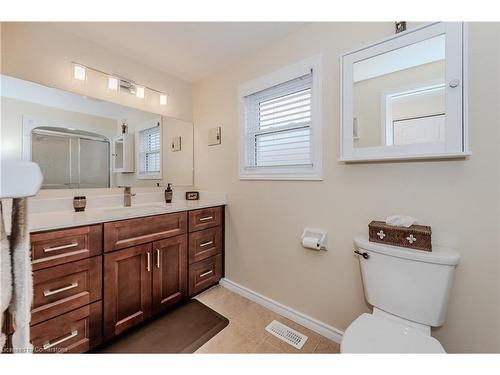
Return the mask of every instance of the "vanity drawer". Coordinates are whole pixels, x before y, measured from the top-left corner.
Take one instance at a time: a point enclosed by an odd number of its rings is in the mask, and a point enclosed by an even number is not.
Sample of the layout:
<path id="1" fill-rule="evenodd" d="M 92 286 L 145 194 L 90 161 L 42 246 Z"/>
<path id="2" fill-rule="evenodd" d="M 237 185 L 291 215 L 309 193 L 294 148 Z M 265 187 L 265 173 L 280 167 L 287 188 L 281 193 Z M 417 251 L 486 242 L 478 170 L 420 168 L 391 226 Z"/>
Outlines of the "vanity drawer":
<path id="1" fill-rule="evenodd" d="M 194 263 L 218 254 L 222 253 L 222 228 L 220 227 L 211 228 L 195 232 L 189 234 L 189 264 Z"/>
<path id="2" fill-rule="evenodd" d="M 190 265 L 189 268 L 189 295 L 190 297 L 214 285 L 220 280 L 222 272 L 222 257 L 220 254 L 215 256 Z"/>
<path id="3" fill-rule="evenodd" d="M 31 341 L 33 345 L 33 349 L 35 353 L 82 353 L 87 351 L 101 342 L 102 338 L 101 333 L 101 302 L 99 301 L 62 315 L 31 327 Z"/>
<path id="4" fill-rule="evenodd" d="M 33 274 L 33 282 L 34 286 L 33 291 L 32 317 L 31 324 L 34 325 L 46 320 L 83 306 L 101 299 L 102 279 L 102 256 L 98 256 L 46 269 L 35 271 Z"/>
<path id="5" fill-rule="evenodd" d="M 190 211 L 189 214 L 189 231 L 192 232 L 214 227 L 221 225 L 222 219 L 222 207 L 215 207 L 211 208 L 208 208 Z"/>
<path id="6" fill-rule="evenodd" d="M 73 228 L 36 233 L 31 234 L 31 250 L 32 266 L 33 270 L 37 270 L 78 260 L 101 254 L 102 250 L 102 225 L 96 225 Z"/>
<path id="7" fill-rule="evenodd" d="M 185 211 L 179 213 L 175 213 L 144 217 L 107 223 L 104 224 L 104 251 L 108 252 L 158 240 L 186 233 L 187 227 L 187 215 Z"/>

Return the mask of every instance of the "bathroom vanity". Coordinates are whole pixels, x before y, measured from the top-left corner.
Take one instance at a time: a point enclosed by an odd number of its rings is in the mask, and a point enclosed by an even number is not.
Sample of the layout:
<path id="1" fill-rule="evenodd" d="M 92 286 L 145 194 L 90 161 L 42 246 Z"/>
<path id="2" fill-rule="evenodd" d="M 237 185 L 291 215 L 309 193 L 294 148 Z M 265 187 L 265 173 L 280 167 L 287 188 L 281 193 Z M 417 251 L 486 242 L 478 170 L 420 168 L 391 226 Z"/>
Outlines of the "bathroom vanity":
<path id="1" fill-rule="evenodd" d="M 31 251 L 34 286 L 31 327 L 31 341 L 34 346 L 34 352 L 55 353 L 65 352 L 82 353 L 151 318 L 216 284 L 223 275 L 224 243 L 224 205 L 192 205 L 179 212 L 179 207 L 173 212 L 148 215 L 145 209 L 140 217 L 98 222 L 91 224 L 31 232 Z M 95 221 L 98 217 L 85 213 L 80 215 L 71 213 L 74 220 Z M 12 324 L 8 324 L 8 333 L 12 334 Z"/>

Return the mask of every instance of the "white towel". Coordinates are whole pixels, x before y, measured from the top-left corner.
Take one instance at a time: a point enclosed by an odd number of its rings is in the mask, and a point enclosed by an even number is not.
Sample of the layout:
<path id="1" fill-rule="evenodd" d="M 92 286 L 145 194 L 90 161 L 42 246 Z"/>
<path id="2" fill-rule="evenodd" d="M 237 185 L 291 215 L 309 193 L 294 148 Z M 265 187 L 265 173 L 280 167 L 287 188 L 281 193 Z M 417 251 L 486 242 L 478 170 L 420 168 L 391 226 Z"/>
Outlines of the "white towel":
<path id="1" fill-rule="evenodd" d="M 32 346 L 30 342 L 30 332 L 31 306 L 33 295 L 33 283 L 29 244 L 29 238 L 27 198 L 14 198 L 12 210 L 12 226 L 10 239 L 11 261 L 13 272 L 13 291 L 12 300 L 9 309 L 14 318 L 14 332 L 12 338 L 12 346 L 15 352 L 22 353 L 27 353 L 32 352 Z"/>
<path id="2" fill-rule="evenodd" d="M 0 200 L 0 329 L 3 328 L 3 322 L 4 314 L 8 307 L 11 301 L 12 291 L 12 277 L 11 262 L 10 247 L 4 223 L 2 202 Z M 0 353 L 6 344 L 6 337 L 5 333 L 0 331 Z"/>

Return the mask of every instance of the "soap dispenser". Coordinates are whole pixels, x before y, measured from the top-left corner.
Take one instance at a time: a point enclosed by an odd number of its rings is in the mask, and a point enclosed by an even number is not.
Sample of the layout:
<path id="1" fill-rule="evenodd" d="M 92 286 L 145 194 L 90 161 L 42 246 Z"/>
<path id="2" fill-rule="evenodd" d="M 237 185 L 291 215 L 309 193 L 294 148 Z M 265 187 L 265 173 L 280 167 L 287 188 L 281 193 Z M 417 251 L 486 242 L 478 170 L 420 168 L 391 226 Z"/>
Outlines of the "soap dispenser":
<path id="1" fill-rule="evenodd" d="M 172 201 L 173 192 L 170 183 L 168 183 L 164 193 L 165 195 L 165 202 L 167 203 L 171 203 Z"/>

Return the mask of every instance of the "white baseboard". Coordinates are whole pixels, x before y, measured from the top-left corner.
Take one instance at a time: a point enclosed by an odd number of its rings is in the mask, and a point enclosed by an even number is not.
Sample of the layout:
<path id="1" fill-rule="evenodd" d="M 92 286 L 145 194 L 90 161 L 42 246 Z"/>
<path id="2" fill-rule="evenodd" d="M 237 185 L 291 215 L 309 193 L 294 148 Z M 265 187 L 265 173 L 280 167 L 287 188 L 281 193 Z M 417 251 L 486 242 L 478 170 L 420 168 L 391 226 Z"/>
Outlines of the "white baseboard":
<path id="1" fill-rule="evenodd" d="M 343 331 L 311 317 L 291 308 L 258 293 L 232 281 L 226 278 L 222 278 L 219 282 L 220 285 L 246 298 L 267 308 L 272 311 L 281 315 L 327 338 L 335 342 L 340 344 L 343 335 Z"/>

